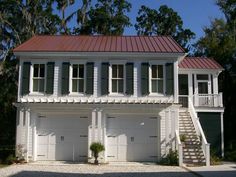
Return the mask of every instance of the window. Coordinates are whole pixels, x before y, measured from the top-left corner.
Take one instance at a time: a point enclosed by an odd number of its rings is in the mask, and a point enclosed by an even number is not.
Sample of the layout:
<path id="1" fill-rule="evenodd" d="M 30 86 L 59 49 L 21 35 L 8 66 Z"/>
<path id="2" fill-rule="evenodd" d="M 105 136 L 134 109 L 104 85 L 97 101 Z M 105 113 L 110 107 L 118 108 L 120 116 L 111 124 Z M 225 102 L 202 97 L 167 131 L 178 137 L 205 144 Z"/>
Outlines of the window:
<path id="1" fill-rule="evenodd" d="M 112 79 L 111 77 L 112 83 L 112 93 L 123 93 L 124 91 L 124 66 L 122 65 L 112 65 Z"/>
<path id="2" fill-rule="evenodd" d="M 33 78 L 33 92 L 44 92 L 45 90 L 45 64 L 34 64 L 33 67 L 34 67 Z"/>
<path id="3" fill-rule="evenodd" d="M 74 64 L 72 67 L 72 92 L 80 93 L 84 93 L 84 74 L 85 76 L 84 72 L 85 74 L 84 65 L 82 64 Z"/>
<path id="4" fill-rule="evenodd" d="M 162 95 L 163 91 L 163 65 L 152 65 L 151 68 L 151 92 L 154 93 L 161 93 Z"/>

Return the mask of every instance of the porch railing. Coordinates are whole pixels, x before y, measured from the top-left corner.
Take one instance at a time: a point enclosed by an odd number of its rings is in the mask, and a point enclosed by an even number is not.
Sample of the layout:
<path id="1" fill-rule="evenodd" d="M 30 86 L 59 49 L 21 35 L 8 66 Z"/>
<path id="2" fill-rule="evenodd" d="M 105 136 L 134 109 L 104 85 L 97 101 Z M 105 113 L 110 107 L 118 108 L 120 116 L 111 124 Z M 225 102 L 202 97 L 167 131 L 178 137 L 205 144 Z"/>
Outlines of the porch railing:
<path id="1" fill-rule="evenodd" d="M 193 104 L 197 107 L 223 107 L 222 94 L 223 93 L 218 93 L 220 94 L 194 94 L 191 98 Z M 182 104 L 183 107 L 188 107 L 189 105 L 188 101 L 189 101 L 190 96 L 186 95 L 179 95 L 179 103 Z"/>
<path id="2" fill-rule="evenodd" d="M 210 166 L 210 145 L 207 141 L 204 133 L 202 128 L 198 117 L 194 107 L 193 103 L 191 99 L 189 99 L 189 109 L 188 107 L 190 115 L 190 116 L 194 125 L 196 132 L 200 139 L 202 148 L 206 161 L 206 166 Z"/>
<path id="3" fill-rule="evenodd" d="M 196 94 L 193 96 L 193 100 L 194 106 L 205 107 L 223 107 L 222 98 L 222 93 L 218 93 L 220 94 Z"/>

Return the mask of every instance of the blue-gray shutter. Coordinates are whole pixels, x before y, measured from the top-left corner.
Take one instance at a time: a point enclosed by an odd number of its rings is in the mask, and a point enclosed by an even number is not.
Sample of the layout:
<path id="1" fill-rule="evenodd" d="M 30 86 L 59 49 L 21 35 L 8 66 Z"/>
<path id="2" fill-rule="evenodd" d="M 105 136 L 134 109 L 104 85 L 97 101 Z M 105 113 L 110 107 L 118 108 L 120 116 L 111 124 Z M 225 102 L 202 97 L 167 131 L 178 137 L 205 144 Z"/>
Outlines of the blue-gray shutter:
<path id="1" fill-rule="evenodd" d="M 132 63 L 127 63 L 126 66 L 126 94 L 129 95 L 133 95 L 134 86 L 133 82 L 134 84 L 134 79 L 133 75 L 134 77 L 133 73 L 134 69 L 134 64 Z"/>
<path id="2" fill-rule="evenodd" d="M 166 95 L 173 95 L 174 89 L 174 73 L 173 68 L 174 70 L 173 63 L 166 63 Z"/>
<path id="3" fill-rule="evenodd" d="M 21 91 L 21 95 L 25 95 L 29 93 L 29 89 L 30 73 L 30 69 L 31 63 L 29 62 L 24 62 L 23 65 L 22 72 L 22 76 Z"/>
<path id="4" fill-rule="evenodd" d="M 109 78 L 109 71 L 108 73 L 109 69 L 109 63 L 102 63 L 101 68 L 101 95 L 106 95 L 110 92 L 108 90 Z"/>
<path id="5" fill-rule="evenodd" d="M 142 63 L 141 66 L 141 94 L 144 95 L 148 95 L 149 93 L 149 63 Z"/>
<path id="6" fill-rule="evenodd" d="M 49 94 L 53 94 L 54 80 L 54 67 L 55 63 L 53 62 L 48 62 L 47 65 L 47 71 L 46 86 L 46 93 Z"/>
<path id="7" fill-rule="evenodd" d="M 94 63 L 92 62 L 88 62 L 86 65 L 86 94 L 90 94 L 91 95 L 93 94 L 94 80 Z"/>
<path id="8" fill-rule="evenodd" d="M 70 63 L 68 62 L 63 62 L 62 65 L 62 80 L 61 85 L 62 83 L 61 87 L 61 91 L 62 95 L 69 94 L 69 71 Z"/>

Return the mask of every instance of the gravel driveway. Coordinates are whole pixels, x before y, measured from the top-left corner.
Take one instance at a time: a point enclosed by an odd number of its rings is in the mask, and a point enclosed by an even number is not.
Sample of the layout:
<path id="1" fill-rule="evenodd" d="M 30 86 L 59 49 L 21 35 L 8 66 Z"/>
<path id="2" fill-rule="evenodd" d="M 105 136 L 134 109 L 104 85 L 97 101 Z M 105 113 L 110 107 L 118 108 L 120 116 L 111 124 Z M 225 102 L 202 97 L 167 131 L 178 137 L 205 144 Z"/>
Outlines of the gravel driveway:
<path id="1" fill-rule="evenodd" d="M 48 163 L 44 164 L 32 164 L 16 165 L 12 165 L 8 167 L 0 169 L 0 177 L 10 176 L 15 177 L 196 177 L 195 175 L 187 171 L 182 168 L 178 167 L 160 166 L 152 164 L 113 164 L 97 166 L 85 164 L 55 164 Z"/>

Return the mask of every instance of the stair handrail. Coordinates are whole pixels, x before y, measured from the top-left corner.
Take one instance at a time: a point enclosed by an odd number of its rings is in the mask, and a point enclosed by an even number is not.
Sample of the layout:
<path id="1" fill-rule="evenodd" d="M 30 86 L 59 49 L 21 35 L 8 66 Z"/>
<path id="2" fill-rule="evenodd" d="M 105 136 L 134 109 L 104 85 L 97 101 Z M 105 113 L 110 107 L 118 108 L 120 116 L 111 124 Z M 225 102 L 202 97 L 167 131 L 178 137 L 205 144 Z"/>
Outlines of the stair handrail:
<path id="1" fill-rule="evenodd" d="M 176 148 L 178 151 L 179 162 L 179 166 L 183 166 L 183 144 L 182 146 L 181 142 L 178 130 L 175 131 L 176 141 Z"/>
<path id="2" fill-rule="evenodd" d="M 206 166 L 210 166 L 210 145 L 207 141 L 203 130 L 198 117 L 194 107 L 193 103 L 191 99 L 189 99 L 189 105 L 188 109 L 190 114 L 190 116 L 194 125 L 194 127 L 198 136 L 200 137 L 201 145 L 202 143 L 202 148 L 206 161 Z"/>

